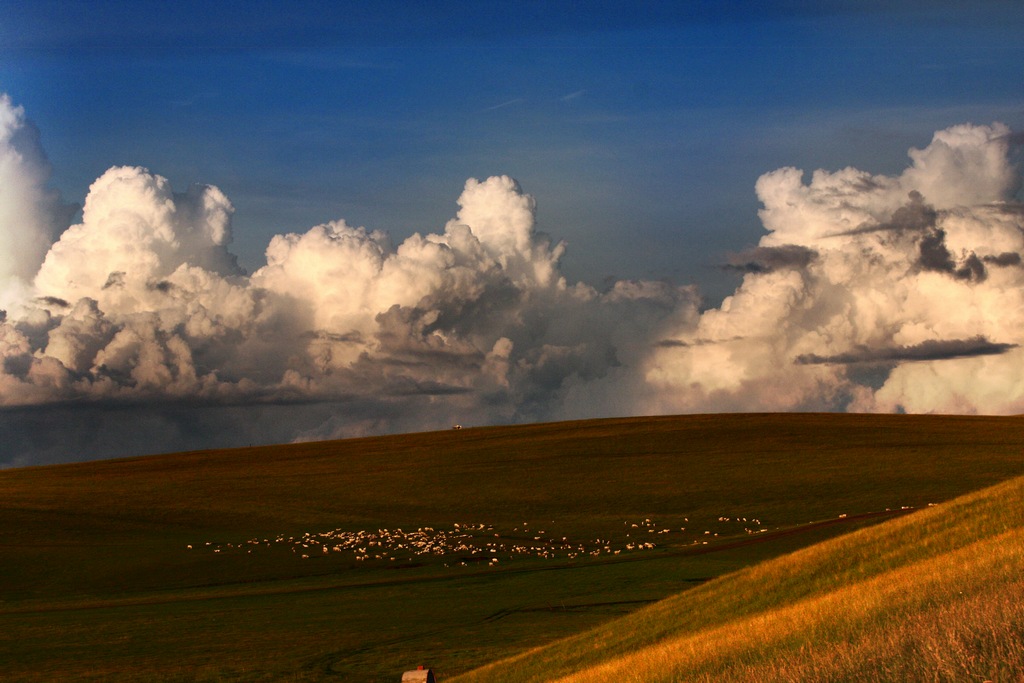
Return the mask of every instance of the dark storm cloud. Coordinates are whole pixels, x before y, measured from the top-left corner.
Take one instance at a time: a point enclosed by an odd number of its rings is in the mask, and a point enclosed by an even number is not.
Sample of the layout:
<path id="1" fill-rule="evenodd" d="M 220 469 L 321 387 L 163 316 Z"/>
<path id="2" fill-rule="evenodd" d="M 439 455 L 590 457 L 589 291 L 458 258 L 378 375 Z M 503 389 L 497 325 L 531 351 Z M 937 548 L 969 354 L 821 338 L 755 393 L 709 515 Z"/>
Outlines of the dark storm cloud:
<path id="1" fill-rule="evenodd" d="M 935 227 L 940 214 L 929 204 L 925 203 L 923 197 L 918 191 L 914 190 L 908 194 L 910 201 L 893 212 L 890 220 L 876 224 L 867 224 L 848 231 L 837 233 L 833 236 L 843 236 L 881 232 L 923 232 Z M 868 179 L 861 179 L 857 182 L 869 185 L 864 191 L 875 189 L 875 181 Z"/>
<path id="2" fill-rule="evenodd" d="M 1014 252 L 1005 252 L 996 256 L 991 256 L 991 255 L 982 257 L 982 262 L 999 267 L 1004 267 L 1017 266 L 1021 264 L 1021 254 Z"/>
<path id="3" fill-rule="evenodd" d="M 764 273 L 784 269 L 805 269 L 817 256 L 817 252 L 804 246 L 790 244 L 774 247 L 768 247 L 760 246 L 750 250 L 729 256 L 729 263 L 722 266 L 724 270 L 735 271 L 743 273 Z"/>
<path id="4" fill-rule="evenodd" d="M 157 291 L 164 294 L 170 293 L 174 288 L 173 283 L 165 280 L 147 283 L 147 288 L 153 291 Z"/>
<path id="5" fill-rule="evenodd" d="M 795 362 L 800 365 L 832 364 L 847 365 L 878 363 L 890 363 L 945 360 L 961 358 L 1003 354 L 1012 349 L 1017 348 L 1017 344 L 998 343 L 989 341 L 985 337 L 979 336 L 972 339 L 952 340 L 929 340 L 916 345 L 880 348 L 873 348 L 862 346 L 853 351 L 827 356 L 807 353 L 796 357 Z"/>
<path id="6" fill-rule="evenodd" d="M 952 273 L 955 268 L 955 264 L 950 253 L 945 244 L 945 233 L 942 229 L 933 231 L 922 238 L 919 247 L 919 256 L 918 265 L 927 270 Z"/>
<path id="7" fill-rule="evenodd" d="M 966 257 L 961 264 L 957 264 L 945 244 L 945 231 L 941 229 L 935 229 L 921 239 L 918 265 L 925 270 L 947 273 L 957 279 L 972 282 L 980 282 L 985 280 L 987 274 L 983 261 L 973 252 Z"/>
<path id="8" fill-rule="evenodd" d="M 71 304 L 67 301 L 58 297 L 48 296 L 37 297 L 36 301 L 43 305 L 61 308 L 69 308 Z"/>
<path id="9" fill-rule="evenodd" d="M 124 287 L 125 283 L 125 277 L 126 273 L 122 271 L 116 271 L 110 273 L 106 281 L 102 287 L 105 290 L 117 287 Z"/>
<path id="10" fill-rule="evenodd" d="M 341 343 L 361 344 L 365 341 L 362 334 L 357 331 L 353 331 L 348 333 L 336 333 L 321 330 L 317 331 L 307 331 L 300 334 L 299 337 L 306 340 L 317 340 Z"/>
<path id="11" fill-rule="evenodd" d="M 696 339 L 690 340 L 668 339 L 658 341 L 655 346 L 663 348 L 688 348 L 720 344 L 737 341 L 741 341 L 745 338 L 740 336 L 736 336 L 726 339 Z"/>

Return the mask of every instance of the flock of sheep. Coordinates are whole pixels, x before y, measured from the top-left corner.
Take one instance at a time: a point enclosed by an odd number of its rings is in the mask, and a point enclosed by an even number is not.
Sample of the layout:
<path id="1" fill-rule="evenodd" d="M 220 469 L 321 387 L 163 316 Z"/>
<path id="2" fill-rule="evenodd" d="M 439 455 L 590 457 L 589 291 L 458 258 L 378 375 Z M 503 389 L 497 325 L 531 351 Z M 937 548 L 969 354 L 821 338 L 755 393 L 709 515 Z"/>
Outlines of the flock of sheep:
<path id="1" fill-rule="evenodd" d="M 313 533 L 307 532 L 297 536 L 279 535 L 275 537 L 249 539 L 240 543 L 205 543 L 200 548 L 219 553 L 244 552 L 248 554 L 274 548 L 287 548 L 299 559 L 321 558 L 341 553 L 347 554 L 357 562 L 395 562 L 401 565 L 418 564 L 425 558 L 444 558 L 444 566 L 498 565 L 500 561 L 529 557 L 547 559 L 572 559 L 615 555 L 653 550 L 659 546 L 656 540 L 671 541 L 673 545 L 708 543 L 707 537 L 719 537 L 718 531 L 707 530 L 689 542 L 678 539 L 688 528 L 663 526 L 647 518 L 636 522 L 627 521 L 615 540 L 600 538 L 579 542 L 543 529 L 531 530 L 528 522 L 503 533 L 495 531 L 494 525 L 479 523 L 453 523 L 449 529 L 422 527 L 407 531 L 400 528 L 352 531 L 341 529 Z M 747 534 L 767 531 L 757 519 L 718 517 L 718 523 L 729 525 L 728 534 L 733 535 L 741 524 Z"/>

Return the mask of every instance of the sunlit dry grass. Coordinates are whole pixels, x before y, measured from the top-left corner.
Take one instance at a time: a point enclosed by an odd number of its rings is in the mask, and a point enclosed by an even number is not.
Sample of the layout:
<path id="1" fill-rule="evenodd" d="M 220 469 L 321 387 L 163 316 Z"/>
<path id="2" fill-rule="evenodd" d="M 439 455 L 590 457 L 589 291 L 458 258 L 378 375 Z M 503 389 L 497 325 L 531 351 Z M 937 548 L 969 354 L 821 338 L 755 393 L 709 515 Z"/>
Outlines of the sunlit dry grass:
<path id="1" fill-rule="evenodd" d="M 803 645 L 798 652 L 779 656 L 759 665 L 745 666 L 729 673 L 736 680 L 761 681 L 765 680 L 874 681 L 960 681 L 964 680 L 1021 681 L 1024 677 L 1024 581 L 1015 581 L 977 595 L 953 598 L 944 604 L 932 606 L 911 614 L 901 613 L 898 619 L 887 619 L 881 627 L 860 633 L 848 642 L 828 642 L 824 646 L 811 643 Z"/>
<path id="2" fill-rule="evenodd" d="M 919 563 L 789 606 L 665 642 L 562 679 L 565 683 L 598 680 L 648 681 L 707 680 L 954 680 L 996 678 L 1000 669 L 1021 670 L 1024 660 L 1020 638 L 1024 608 L 1019 607 L 1022 585 L 1018 578 L 1024 555 L 1024 534 L 1016 532 L 925 562 Z M 1000 628 L 990 629 L 980 611 L 1000 616 Z"/>

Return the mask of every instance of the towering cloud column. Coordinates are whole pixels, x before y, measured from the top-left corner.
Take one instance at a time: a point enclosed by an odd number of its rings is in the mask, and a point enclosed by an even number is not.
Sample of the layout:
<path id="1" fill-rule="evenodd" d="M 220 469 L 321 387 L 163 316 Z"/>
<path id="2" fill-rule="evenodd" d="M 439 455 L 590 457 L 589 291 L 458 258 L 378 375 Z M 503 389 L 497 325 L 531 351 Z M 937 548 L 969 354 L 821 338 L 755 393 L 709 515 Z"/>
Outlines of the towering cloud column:
<path id="1" fill-rule="evenodd" d="M 6 309 L 25 295 L 26 286 L 39 268 L 63 217 L 60 203 L 56 194 L 44 187 L 50 175 L 50 168 L 40 146 L 38 132 L 25 117 L 23 108 L 14 105 L 7 94 L 0 94 L 0 308 Z"/>

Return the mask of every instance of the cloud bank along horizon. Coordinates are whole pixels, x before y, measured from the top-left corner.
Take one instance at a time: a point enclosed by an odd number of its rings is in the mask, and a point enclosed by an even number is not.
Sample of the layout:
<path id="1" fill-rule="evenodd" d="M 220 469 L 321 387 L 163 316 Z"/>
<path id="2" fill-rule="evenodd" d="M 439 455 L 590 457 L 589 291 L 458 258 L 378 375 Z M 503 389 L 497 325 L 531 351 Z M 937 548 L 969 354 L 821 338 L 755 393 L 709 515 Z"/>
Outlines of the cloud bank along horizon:
<path id="1" fill-rule="evenodd" d="M 91 457 L 182 448 L 442 428 L 453 422 L 485 424 L 679 412 L 825 410 L 984 413 L 1024 413 L 1024 206 L 1015 198 L 1022 179 L 1010 159 L 1016 138 L 1005 125 L 957 125 L 936 133 L 927 148 L 909 150 L 910 164 L 899 176 L 874 175 L 852 168 L 810 174 L 789 167 L 766 173 L 756 183 L 765 233 L 755 249 L 733 255 L 724 267 L 743 272 L 742 284 L 717 308 L 702 311 L 697 288 L 652 281 L 620 280 L 604 290 L 566 280 L 559 270 L 565 247 L 535 229 L 535 201 L 509 176 L 466 180 L 456 216 L 438 232 L 416 233 L 396 246 L 385 233 L 334 221 L 270 239 L 264 266 L 246 275 L 230 250 L 232 203 L 217 187 L 198 184 L 176 193 L 162 176 L 139 167 L 112 167 L 92 184 L 77 224 L 69 226 L 69 209 L 47 185 L 49 167 L 32 124 L 7 95 L 0 98 L 0 348 L 0 430 L 14 446 L 5 464 L 72 458 L 72 450 Z M 219 418 L 190 416 L 193 427 L 158 425 L 159 417 L 197 404 L 222 411 Z M 131 427 L 154 432 L 132 446 L 96 430 L 116 430 L 135 412 L 148 416 Z M 91 423 L 105 410 L 122 411 L 103 426 Z M 290 406 L 270 428 L 266 410 Z M 61 416 L 37 435 L 49 409 Z M 75 423 L 74 414 L 89 415 L 89 427 Z M 60 429 L 70 430 L 72 442 L 61 445 Z"/>

